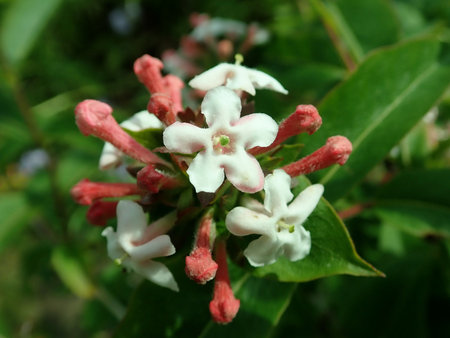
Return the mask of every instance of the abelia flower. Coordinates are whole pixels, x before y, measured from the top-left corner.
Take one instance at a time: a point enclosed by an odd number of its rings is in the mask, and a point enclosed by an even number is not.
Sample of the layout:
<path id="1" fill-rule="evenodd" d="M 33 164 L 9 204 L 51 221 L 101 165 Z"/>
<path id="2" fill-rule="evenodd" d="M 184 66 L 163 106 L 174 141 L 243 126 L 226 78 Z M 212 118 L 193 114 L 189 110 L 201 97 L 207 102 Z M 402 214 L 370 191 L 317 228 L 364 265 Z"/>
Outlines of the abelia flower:
<path id="1" fill-rule="evenodd" d="M 189 83 L 190 86 L 194 88 L 207 91 L 216 87 L 224 85 L 233 90 L 242 90 L 252 95 L 256 94 L 255 88 L 262 89 L 268 89 L 285 94 L 289 93 L 278 81 L 269 75 L 261 71 L 245 67 L 237 64 L 222 63 L 194 77 Z"/>
<path id="2" fill-rule="evenodd" d="M 278 169 L 266 177 L 264 188 L 265 194 L 264 205 L 255 200 L 250 200 L 246 207 L 237 207 L 231 210 L 226 218 L 226 227 L 233 235 L 242 236 L 253 234 L 259 234 L 263 236 L 251 242 L 245 250 L 244 254 L 252 266 L 258 267 L 274 263 L 280 256 L 284 255 L 291 261 L 298 261 L 309 254 L 311 245 L 310 231 L 306 231 L 302 225 L 317 205 L 323 193 L 324 187 L 319 184 L 312 185 L 304 190 L 288 205 L 293 198 L 290 188 L 291 177 L 282 170 Z"/>
<path id="3" fill-rule="evenodd" d="M 126 200 L 121 200 L 117 206 L 117 233 L 110 227 L 106 228 L 101 234 L 107 238 L 107 248 L 109 257 L 126 268 L 134 271 L 154 283 L 178 292 L 178 286 L 171 272 L 163 263 L 157 262 L 152 260 L 153 258 L 169 256 L 175 253 L 175 248 L 171 242 L 170 237 L 165 233 L 174 225 L 176 218 L 176 212 L 172 212 L 147 226 L 147 218 L 141 206 L 134 202 Z"/>
<path id="4" fill-rule="evenodd" d="M 256 146 L 265 147 L 273 142 L 277 134 L 278 127 L 276 122 L 268 115 L 259 113 L 251 114 L 240 118 L 241 104 L 240 98 L 232 90 L 222 86 L 209 91 L 202 102 L 201 109 L 209 128 L 205 129 L 188 123 L 175 122 L 164 130 L 163 138 L 164 144 L 170 152 L 189 153 L 200 151 L 190 164 L 187 171 L 190 181 L 195 188 L 196 192 L 214 193 L 223 182 L 225 173 L 229 181 L 238 189 L 244 192 L 254 193 L 262 189 L 264 184 L 264 176 L 258 161 L 245 150 Z"/>
<path id="5" fill-rule="evenodd" d="M 152 128 L 153 129 L 163 129 L 164 126 L 162 122 L 154 115 L 145 110 L 135 113 L 132 117 L 120 123 L 120 126 L 131 131 L 137 132 L 143 130 Z M 124 154 L 118 149 L 109 142 L 105 142 L 100 158 L 99 163 L 99 168 L 102 170 L 113 168 L 121 164 Z"/>

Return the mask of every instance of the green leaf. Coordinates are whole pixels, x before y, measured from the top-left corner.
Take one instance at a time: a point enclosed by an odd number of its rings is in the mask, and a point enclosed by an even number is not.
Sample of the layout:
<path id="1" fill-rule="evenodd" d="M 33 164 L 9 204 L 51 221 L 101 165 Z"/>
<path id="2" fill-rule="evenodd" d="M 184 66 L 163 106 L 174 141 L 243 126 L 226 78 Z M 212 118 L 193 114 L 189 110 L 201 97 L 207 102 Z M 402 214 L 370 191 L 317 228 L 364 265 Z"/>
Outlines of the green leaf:
<path id="1" fill-rule="evenodd" d="M 89 299 L 93 297 L 96 290 L 94 286 L 87 275 L 83 265 L 80 260 L 80 255 L 72 249 L 65 247 L 57 247 L 52 251 L 51 262 L 53 267 L 62 281 L 73 293 L 82 298 Z"/>
<path id="2" fill-rule="evenodd" d="M 359 257 L 347 230 L 342 222 L 332 207 L 326 200 L 322 198 L 315 210 L 308 218 L 304 225 L 307 230 L 311 232 L 311 239 L 312 245 L 310 254 L 303 259 L 295 262 L 291 262 L 282 256 L 276 263 L 255 269 L 254 274 L 259 277 L 266 276 L 274 276 L 281 281 L 296 282 L 306 281 L 337 274 L 347 274 L 359 276 L 382 276 L 383 274 Z M 303 190 L 308 184 L 306 179 L 302 177 L 300 187 L 296 190 Z"/>
<path id="3" fill-rule="evenodd" d="M 2 215 L 2 219 L 0 227 L 0 252 L 17 241 L 17 239 L 20 233 L 25 230 L 28 221 L 34 214 L 28 205 L 24 194 L 17 192 L 12 193 L 6 193 L 0 194 L 0 215 Z"/>
<path id="4" fill-rule="evenodd" d="M 450 206 L 450 194 L 448 193 L 450 190 L 450 169 L 421 169 L 402 172 L 396 176 L 388 183 L 382 187 L 377 194 L 377 200 L 396 199 L 400 199 L 420 201 L 443 206 Z"/>
<path id="5" fill-rule="evenodd" d="M 329 94 L 319 106 L 319 111 L 325 121 L 320 130 L 305 141 L 305 154 L 311 153 L 325 143 L 327 138 L 333 135 L 344 135 L 353 143 L 353 151 L 347 163 L 343 167 L 336 166 L 318 173 L 314 177 L 326 185 L 325 196 L 332 201 L 343 195 L 389 152 L 435 103 L 446 89 L 450 81 L 450 68 L 438 64 L 439 44 L 435 39 L 428 38 L 400 44 L 371 54 L 349 78 Z"/>
<path id="6" fill-rule="evenodd" d="M 393 201 L 379 204 L 373 211 L 380 217 L 385 224 L 396 227 L 406 232 L 419 237 L 436 236 L 450 238 L 450 208 L 441 207 L 426 203 L 411 201 Z"/>
<path id="7" fill-rule="evenodd" d="M 139 131 L 132 131 L 125 128 L 122 128 L 137 141 L 146 147 L 150 149 L 154 149 L 154 148 L 163 146 L 163 129 L 156 129 L 152 128 L 146 129 Z"/>
<path id="8" fill-rule="evenodd" d="M 5 58 L 13 65 L 17 64 L 25 58 L 33 46 L 40 33 L 62 0 L 47 0 L 43 1 L 27 0 L 14 0 L 11 4 L 4 16 L 0 31 L 1 31 L 0 37 L 1 49 Z"/>

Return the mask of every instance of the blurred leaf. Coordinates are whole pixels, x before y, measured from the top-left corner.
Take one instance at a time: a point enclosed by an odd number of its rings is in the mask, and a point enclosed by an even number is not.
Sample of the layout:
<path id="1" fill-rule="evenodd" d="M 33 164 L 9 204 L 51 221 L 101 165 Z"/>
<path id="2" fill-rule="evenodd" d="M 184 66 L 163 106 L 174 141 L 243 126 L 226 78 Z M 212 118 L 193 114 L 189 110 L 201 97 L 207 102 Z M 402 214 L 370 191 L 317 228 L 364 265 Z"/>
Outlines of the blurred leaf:
<path id="1" fill-rule="evenodd" d="M 410 201 L 394 201 L 390 202 L 384 202 L 378 205 L 373 210 L 382 220 L 384 224 L 396 227 L 413 235 L 422 237 L 429 236 L 436 236 L 450 238 L 450 208 L 446 208 L 425 203 Z"/>
<path id="2" fill-rule="evenodd" d="M 450 203 L 450 169 L 423 169 L 419 170 L 406 171 L 397 175 L 389 182 L 381 188 L 377 195 L 377 199 L 381 200 L 390 199 L 400 199 L 420 201 L 449 207 Z"/>
<path id="3" fill-rule="evenodd" d="M 11 64 L 15 65 L 24 59 L 35 43 L 38 36 L 62 0 L 47 0 L 43 1 L 27 0 L 15 0 L 10 6 L 3 17 L 3 21 L 1 25 L 1 49 L 5 57 Z"/>
<path id="4" fill-rule="evenodd" d="M 439 98 L 450 83 L 450 68 L 440 65 L 437 61 L 439 50 L 439 43 L 433 39 L 422 39 L 400 44 L 371 54 L 350 77 L 329 94 L 319 106 L 319 110 L 325 122 L 319 131 L 310 137 L 305 145 L 305 155 L 325 144 L 327 138 L 333 135 L 342 135 L 348 137 L 353 144 L 353 151 L 347 163 L 343 167 L 336 166 L 313 175 L 326 185 L 325 196 L 332 201 L 343 195 L 389 152 L 392 147 L 411 129 Z"/>
<path id="5" fill-rule="evenodd" d="M 0 225 L 0 252 L 9 246 L 13 245 L 16 241 L 19 234 L 26 228 L 28 220 L 33 216 L 34 212 L 30 208 L 24 195 L 18 192 L 14 192 L 12 193 L 6 193 L 0 194 L 0 215 L 2 215 L 2 221 Z"/>
<path id="6" fill-rule="evenodd" d="M 357 0 L 337 0 L 336 5 L 339 9 L 343 17 L 358 41 L 365 53 L 375 48 L 382 46 L 391 44 L 397 41 L 399 33 L 399 25 L 393 9 L 388 1 L 382 0 L 367 0 L 363 1 Z"/>
<path id="7" fill-rule="evenodd" d="M 231 336 L 252 338 L 273 337 L 274 330 L 287 307 L 296 288 L 296 284 L 284 284 L 280 285 L 277 281 L 273 281 L 250 277 L 236 293 L 236 298 L 240 299 L 240 308 L 238 313 L 234 320 L 229 324 L 225 325 L 220 325 L 210 322 L 199 337 L 222 337 L 226 338 Z"/>
<path id="8" fill-rule="evenodd" d="M 277 262 L 273 264 L 255 269 L 255 276 L 267 276 L 274 275 L 281 281 L 297 282 L 306 281 L 337 274 L 347 274 L 359 276 L 382 276 L 383 274 L 359 257 L 347 230 L 342 222 L 330 204 L 323 198 L 314 211 L 308 218 L 304 225 L 307 230 L 311 232 L 311 240 L 312 244 L 310 254 L 303 259 L 295 262 L 291 262 L 283 257 L 279 258 Z M 294 195 L 305 188 L 308 184 L 305 178 L 303 178 L 299 187 Z"/>
<path id="9" fill-rule="evenodd" d="M 53 267 L 64 284 L 75 294 L 79 297 L 88 299 L 93 297 L 95 292 L 95 287 L 89 279 L 81 262 L 79 253 L 69 248 L 60 246 L 54 249 L 52 253 L 51 262 Z"/>
<path id="10" fill-rule="evenodd" d="M 150 149 L 154 149 L 154 148 L 163 146 L 163 139 L 162 135 L 163 133 L 163 129 L 156 129 L 152 128 L 146 129 L 139 131 L 132 131 L 125 128 L 123 128 L 125 131 L 140 143 L 146 147 Z"/>

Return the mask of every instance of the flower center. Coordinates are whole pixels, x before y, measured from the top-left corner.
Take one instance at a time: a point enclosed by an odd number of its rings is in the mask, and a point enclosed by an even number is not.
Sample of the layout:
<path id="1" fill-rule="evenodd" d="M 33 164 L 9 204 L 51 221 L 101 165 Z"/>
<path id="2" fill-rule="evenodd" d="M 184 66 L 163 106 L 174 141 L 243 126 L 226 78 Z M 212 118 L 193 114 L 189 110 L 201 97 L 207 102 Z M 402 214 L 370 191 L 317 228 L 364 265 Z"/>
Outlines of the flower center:
<path id="1" fill-rule="evenodd" d="M 231 153 L 233 149 L 232 150 L 231 140 L 229 136 L 224 134 L 219 134 L 212 137 L 213 144 L 213 147 L 216 152 L 217 153 L 222 154 L 226 154 Z"/>
<path id="2" fill-rule="evenodd" d="M 283 230 L 287 230 L 290 232 L 288 233 L 293 233 L 295 230 L 295 225 L 289 224 L 288 224 L 282 219 L 277 222 L 277 231 L 280 232 Z"/>

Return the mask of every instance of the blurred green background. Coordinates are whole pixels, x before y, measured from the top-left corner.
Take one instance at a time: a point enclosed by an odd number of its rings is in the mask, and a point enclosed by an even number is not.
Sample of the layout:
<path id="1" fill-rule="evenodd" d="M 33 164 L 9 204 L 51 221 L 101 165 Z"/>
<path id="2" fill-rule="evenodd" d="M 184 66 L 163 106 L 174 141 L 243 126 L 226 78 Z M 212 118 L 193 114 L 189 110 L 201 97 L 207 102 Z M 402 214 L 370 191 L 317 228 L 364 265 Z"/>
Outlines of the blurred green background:
<path id="1" fill-rule="evenodd" d="M 274 0 L 220 1 L 98 0 L 0 0 L 1 75 L 0 80 L 0 247 L 0 337 L 106 337 L 113 334 L 137 284 L 133 276 L 123 274 L 109 261 L 100 229 L 89 225 L 85 219 L 86 207 L 76 205 L 70 198 L 69 189 L 82 178 L 98 181 L 117 181 L 117 172 L 101 172 L 96 168 L 103 141 L 82 136 L 74 123 L 73 110 L 76 103 L 88 97 L 111 103 L 119 122 L 147 106 L 148 92 L 137 80 L 132 70 L 133 60 L 145 53 L 160 58 L 167 49 L 180 50 L 180 39 L 193 31 L 188 17 L 193 13 L 206 13 L 211 17 L 228 18 L 248 23 L 256 22 L 271 35 L 267 42 L 254 46 L 245 53 L 245 65 L 267 71 L 289 89 L 289 97 L 267 92 L 256 97 L 256 111 L 269 113 L 279 120 L 292 112 L 298 104 L 320 104 L 328 92 L 342 82 L 346 82 L 365 60 L 384 48 L 396 48 L 416 39 L 431 38 L 441 45 L 436 62 L 443 67 L 450 64 L 450 2 L 446 0 L 396 0 L 278 1 Z M 450 82 L 447 76 L 417 89 L 417 100 L 434 103 L 425 118 L 412 118 L 407 111 L 395 121 L 401 130 L 403 123 L 407 133 L 395 147 L 385 152 L 381 161 L 377 159 L 344 196 L 337 196 L 338 182 L 330 183 L 329 198 L 345 220 L 359 253 L 386 274 L 387 278 L 362 278 L 338 276 L 300 284 L 285 311 L 268 336 L 337 337 L 450 337 L 450 241 L 450 169 L 449 133 L 450 91 L 434 83 Z M 355 84 L 354 101 L 374 105 L 370 98 L 385 86 L 381 78 Z M 202 71 L 221 61 L 213 47 L 206 45 L 200 56 L 190 60 Z M 195 332 L 181 331 L 176 323 L 164 331 L 166 336 L 197 336 Z M 334 101 L 331 97 L 322 104 L 325 112 Z M 221 59 L 233 62 L 233 52 Z M 331 116 L 330 131 L 338 124 Z M 236 38 L 235 53 L 243 39 Z M 375 136 L 372 147 L 379 147 Z"/>

